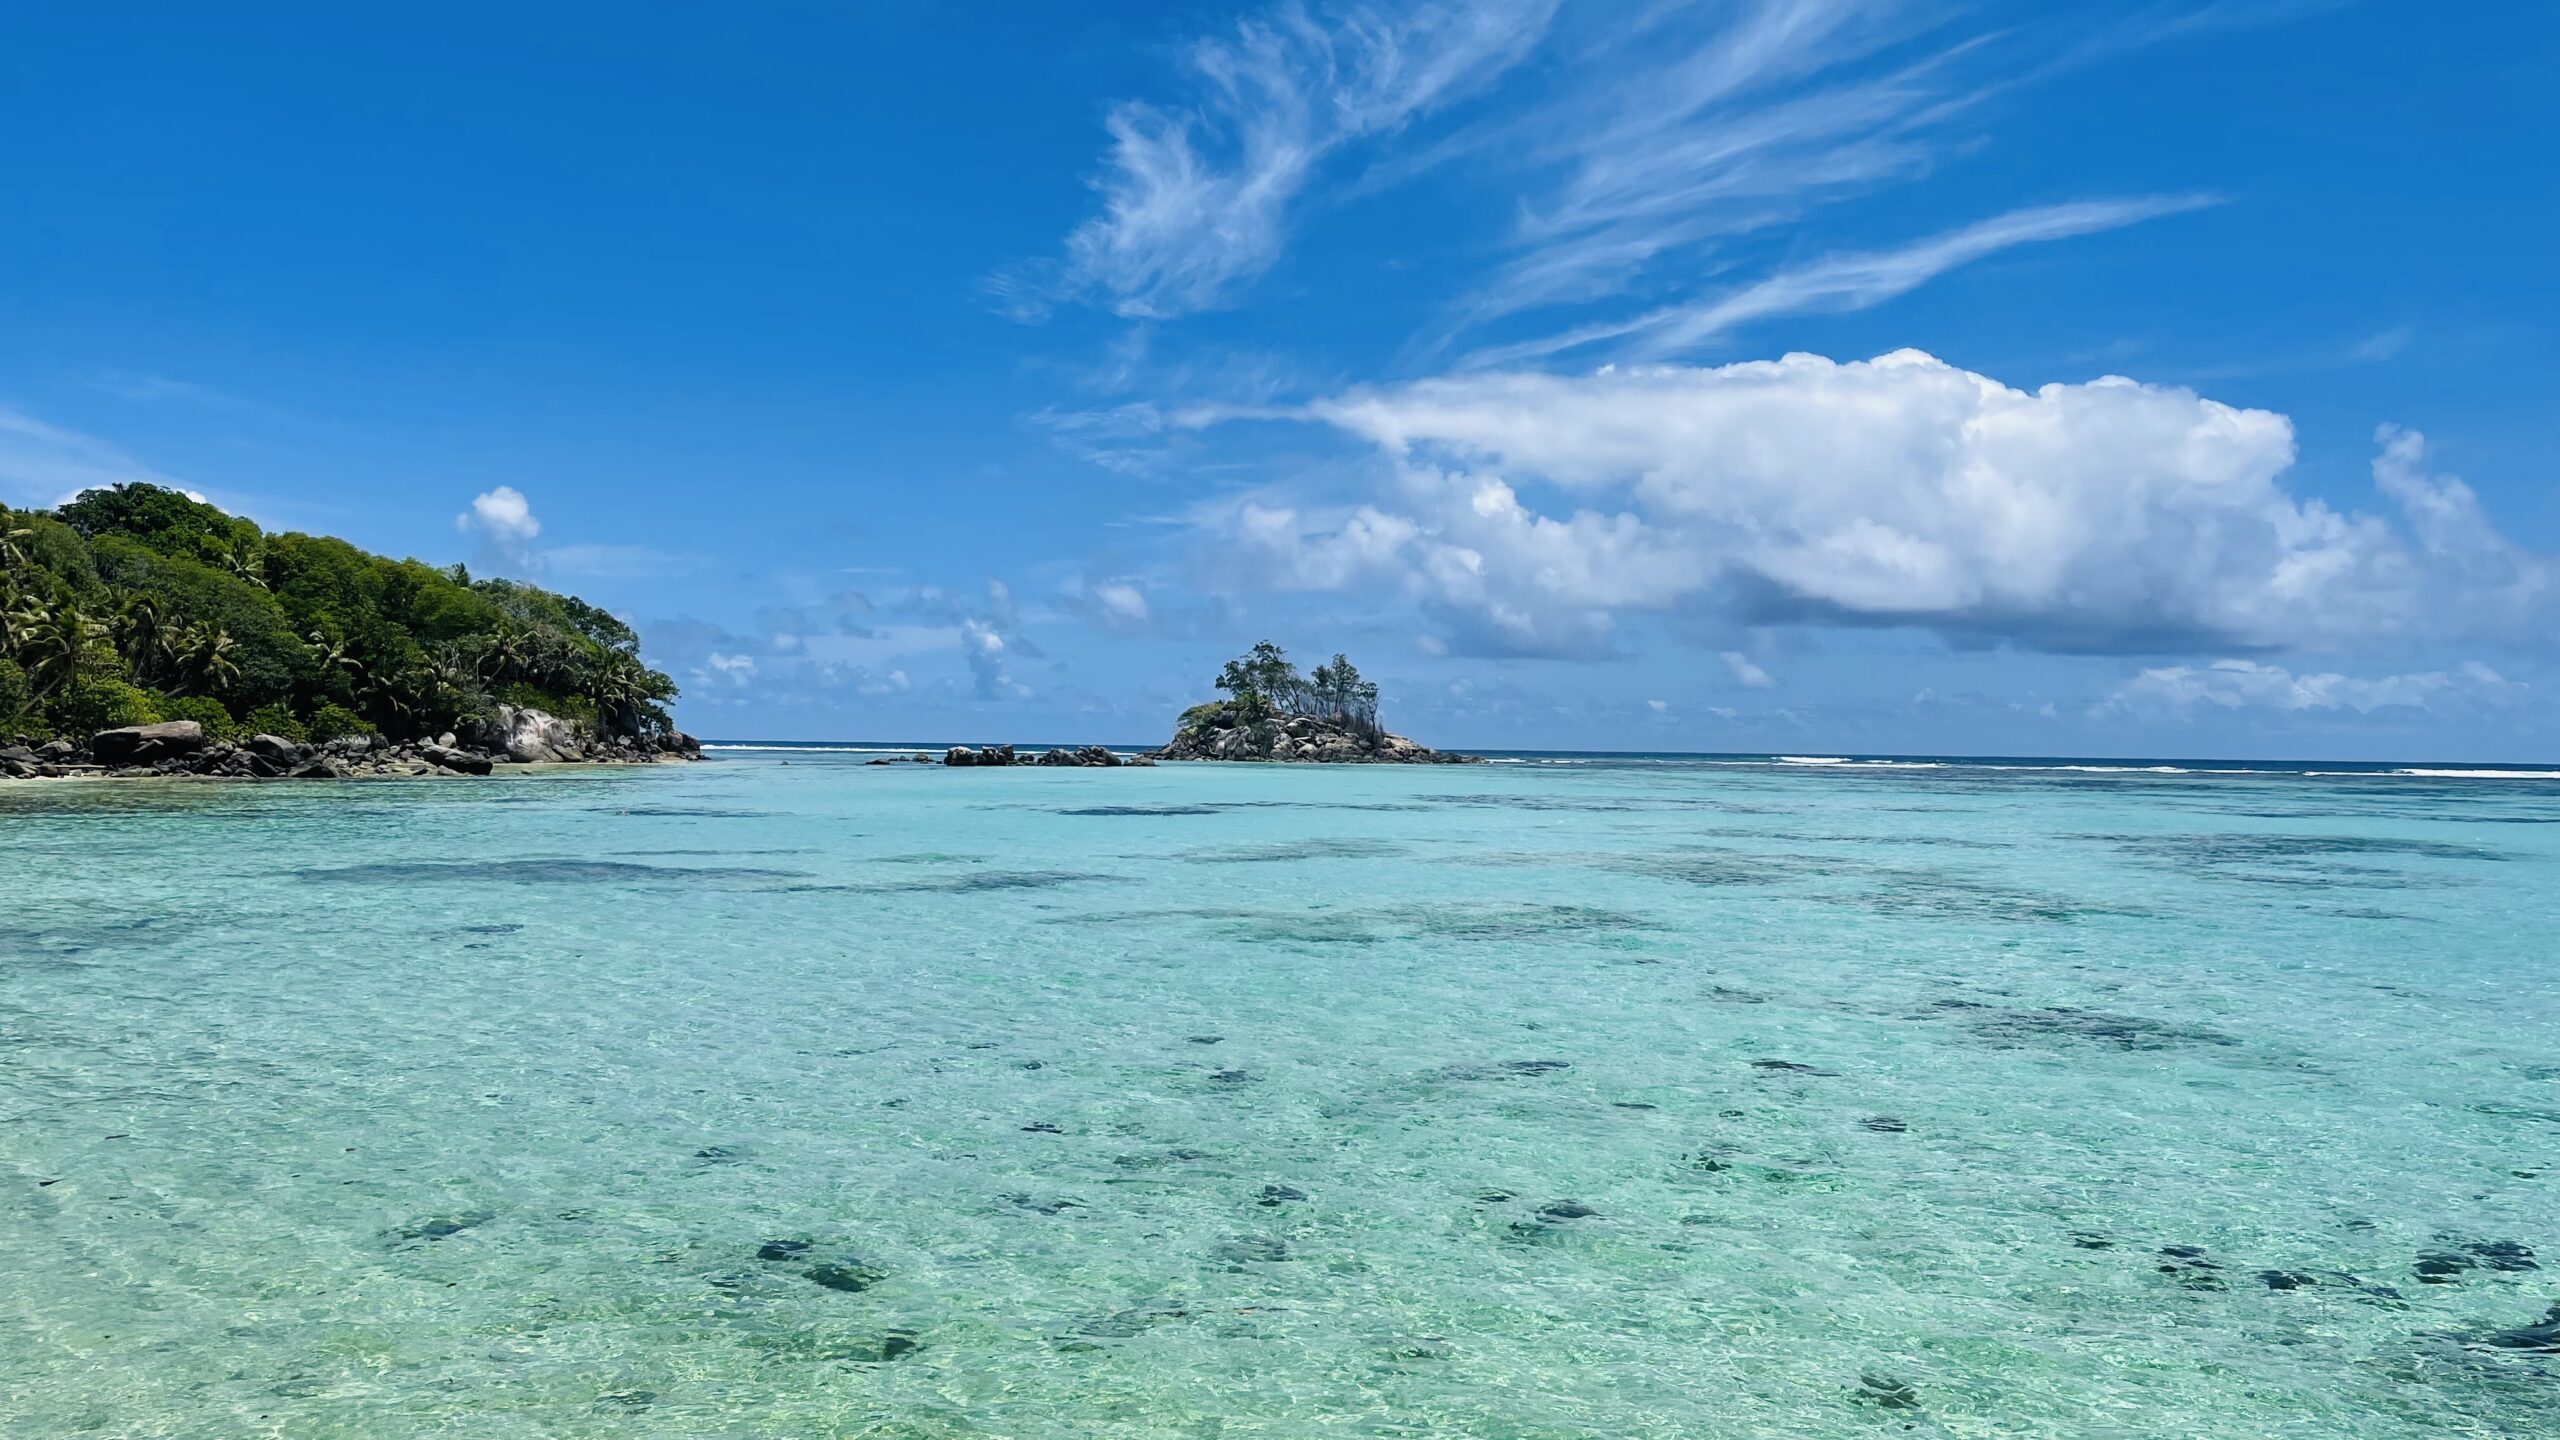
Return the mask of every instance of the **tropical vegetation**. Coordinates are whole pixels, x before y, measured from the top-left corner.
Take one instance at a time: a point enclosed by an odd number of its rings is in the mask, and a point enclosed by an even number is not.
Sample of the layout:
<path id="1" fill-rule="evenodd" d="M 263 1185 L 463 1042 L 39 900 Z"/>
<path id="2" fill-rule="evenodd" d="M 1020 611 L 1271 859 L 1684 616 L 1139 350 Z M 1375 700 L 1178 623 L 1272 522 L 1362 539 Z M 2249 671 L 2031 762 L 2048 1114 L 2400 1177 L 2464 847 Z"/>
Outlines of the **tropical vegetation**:
<path id="1" fill-rule="evenodd" d="M 1213 684 L 1251 721 L 1304 715 L 1372 739 L 1381 733 L 1377 715 L 1379 692 L 1342 653 L 1303 676 L 1279 646 L 1266 640 L 1224 665 Z"/>
<path id="2" fill-rule="evenodd" d="M 52 510 L 0 510 L 0 733 L 79 739 L 113 726 L 192 718 L 218 737 L 268 732 L 307 741 L 375 731 L 400 740 L 462 728 L 509 702 L 583 721 L 610 735 L 648 736 L 667 732 L 674 682 L 639 659 L 637 635 L 619 618 L 577 599 L 506 579 L 473 579 L 464 568 L 385 558 L 332 538 L 264 531 L 253 522 L 161 486 L 128 484 L 88 491 Z"/>

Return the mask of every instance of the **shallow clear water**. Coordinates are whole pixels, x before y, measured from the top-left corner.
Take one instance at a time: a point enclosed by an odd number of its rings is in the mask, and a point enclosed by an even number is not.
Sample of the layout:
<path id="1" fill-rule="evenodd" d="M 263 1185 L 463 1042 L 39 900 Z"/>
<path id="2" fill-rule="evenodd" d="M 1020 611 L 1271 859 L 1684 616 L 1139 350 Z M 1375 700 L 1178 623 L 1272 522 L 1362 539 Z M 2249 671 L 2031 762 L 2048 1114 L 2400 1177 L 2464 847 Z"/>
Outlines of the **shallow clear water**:
<path id="1" fill-rule="evenodd" d="M 1709 765 L 946 771 L 766 751 L 692 767 L 356 785 L 20 784 L 0 800 L 0 1433 L 12 1436 L 1836 1436 L 2560 1436 L 2560 1358 L 2487 1344 L 2560 1298 L 2560 785 L 2538 781 Z"/>

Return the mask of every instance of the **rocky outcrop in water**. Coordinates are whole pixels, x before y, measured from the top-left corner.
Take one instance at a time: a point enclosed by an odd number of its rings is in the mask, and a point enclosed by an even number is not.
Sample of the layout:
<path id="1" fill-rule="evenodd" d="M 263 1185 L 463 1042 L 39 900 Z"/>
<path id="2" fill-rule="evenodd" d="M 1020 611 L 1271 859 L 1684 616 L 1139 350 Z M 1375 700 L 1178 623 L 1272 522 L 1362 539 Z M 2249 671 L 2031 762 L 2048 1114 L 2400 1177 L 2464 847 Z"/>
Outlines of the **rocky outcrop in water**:
<path id="1" fill-rule="evenodd" d="M 93 757 L 102 765 L 145 765 L 196 753 L 206 746 L 202 727 L 197 721 L 187 720 L 109 729 L 92 737 L 89 748 Z"/>
<path id="2" fill-rule="evenodd" d="M 942 762 L 945 766 L 956 768 L 1002 767 L 1024 765 L 1048 767 L 1092 767 L 1099 768 L 1153 765 L 1153 761 L 1145 757 L 1124 757 L 1103 746 L 1058 747 L 1027 757 L 1010 744 L 980 748 L 954 747 L 945 752 Z M 879 764 L 890 762 L 876 760 L 866 763 Z"/>
<path id="3" fill-rule="evenodd" d="M 38 746 L 27 740 L 0 746 L 0 778 L 196 776 L 237 779 L 331 779 L 457 775 L 487 776 L 503 765 L 534 763 L 651 763 L 700 759 L 700 742 L 679 732 L 645 736 L 600 736 L 545 712 L 501 705 L 496 716 L 472 728 L 468 739 L 451 733 L 399 743 L 378 735 L 349 736 L 314 745 L 267 733 L 236 741 L 207 738 L 198 722 L 180 721 L 102 731 L 80 747 L 60 739 Z"/>
<path id="4" fill-rule="evenodd" d="M 1477 763 L 1478 757 L 1435 751 L 1398 734 L 1357 729 L 1312 715 L 1254 715 L 1234 701 L 1224 701 L 1195 707 L 1181 717 L 1172 741 L 1152 755 L 1157 759 L 1286 763 L 1382 763 L 1427 764 Z"/>
<path id="5" fill-rule="evenodd" d="M 1106 747 L 1094 745 L 1071 748 L 1053 748 L 1040 755 L 1034 763 L 1043 766 L 1114 767 L 1131 763 Z"/>

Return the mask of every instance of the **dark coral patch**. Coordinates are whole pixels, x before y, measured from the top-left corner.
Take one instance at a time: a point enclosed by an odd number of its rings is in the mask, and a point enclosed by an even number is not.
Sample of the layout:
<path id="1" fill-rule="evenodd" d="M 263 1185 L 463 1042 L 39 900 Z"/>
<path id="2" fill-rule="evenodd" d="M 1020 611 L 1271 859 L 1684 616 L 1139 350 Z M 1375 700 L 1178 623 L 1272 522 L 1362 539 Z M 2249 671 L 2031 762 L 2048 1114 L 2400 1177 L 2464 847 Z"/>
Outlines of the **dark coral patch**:
<path id="1" fill-rule="evenodd" d="M 1853 1393 L 1856 1400 L 1890 1410 L 1915 1410 L 1920 1408 L 1920 1402 L 1915 1388 L 1909 1384 L 1892 1378 L 1869 1373 L 1861 1375 L 1858 1389 Z"/>
<path id="2" fill-rule="evenodd" d="M 1964 1001 L 1941 1001 L 1936 1009 L 1968 1012 L 1967 1028 L 1982 1039 L 2009 1045 L 2059 1041 L 2093 1044 L 2130 1052 L 2155 1051 L 2183 1045 L 2231 1047 L 2241 1043 L 2236 1037 L 2210 1028 L 2131 1015 L 2063 1006 L 2031 1010 L 2003 1010 Z"/>
<path id="3" fill-rule="evenodd" d="M 2416 1258 L 2413 1269 L 2422 1283 L 2437 1285 L 2455 1283 L 2462 1275 L 2480 1268 L 2479 1262 L 2469 1255 L 2453 1251 L 2424 1252 Z"/>
<path id="4" fill-rule="evenodd" d="M 887 1277 L 884 1273 L 872 1267 L 858 1263 L 842 1262 L 826 1262 L 811 1266 L 804 1277 L 822 1288 L 845 1293 L 859 1293 L 868 1290 Z"/>

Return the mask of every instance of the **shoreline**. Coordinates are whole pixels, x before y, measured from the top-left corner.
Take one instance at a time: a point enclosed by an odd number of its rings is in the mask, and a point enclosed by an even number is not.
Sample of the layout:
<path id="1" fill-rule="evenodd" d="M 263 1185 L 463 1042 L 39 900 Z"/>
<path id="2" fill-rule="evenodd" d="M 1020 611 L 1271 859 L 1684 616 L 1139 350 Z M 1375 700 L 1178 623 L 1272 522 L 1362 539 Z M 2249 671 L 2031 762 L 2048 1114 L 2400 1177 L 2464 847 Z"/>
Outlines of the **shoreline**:
<path id="1" fill-rule="evenodd" d="M 342 779 L 348 781 L 445 780 L 503 779 L 512 776 L 595 770 L 633 770 L 701 763 L 700 757 L 686 756 L 660 759 L 509 762 L 496 765 L 486 774 L 438 769 L 417 773 L 378 771 L 355 772 L 342 776 L 316 776 L 304 777 L 241 775 L 180 770 L 108 770 L 93 766 L 63 767 L 59 773 L 19 776 L 0 773 L 0 787 L 19 785 L 34 786 L 81 782 L 129 782 L 152 781 L 265 784 L 284 779 Z"/>
<path id="2" fill-rule="evenodd" d="M 413 780 L 481 780 L 595 770 L 634 770 L 699 763 L 691 757 L 680 759 L 625 761 L 567 761 L 512 763 L 499 766 L 484 774 L 437 769 L 420 772 L 374 771 L 354 772 L 341 776 L 265 776 L 175 771 L 114 772 L 91 767 L 68 768 L 59 773 L 19 776 L 0 773 L 0 791 L 19 786 L 33 787 L 85 783 L 130 783 L 160 781 L 179 783 L 267 785 L 282 780 L 333 780 L 347 782 L 383 782 Z"/>
<path id="3" fill-rule="evenodd" d="M 315 744 L 264 732 L 239 739 L 208 739 L 198 721 L 164 722 L 99 731 L 84 746 L 60 737 L 37 745 L 25 738 L 0 748 L 0 780 L 189 778 L 237 780 L 486 777 L 502 766 L 549 764 L 639 765 L 699 760 L 700 744 L 682 733 L 598 736 L 544 713 L 501 706 L 500 717 L 465 741 L 452 732 L 396 742 L 377 734 L 342 737 Z"/>

